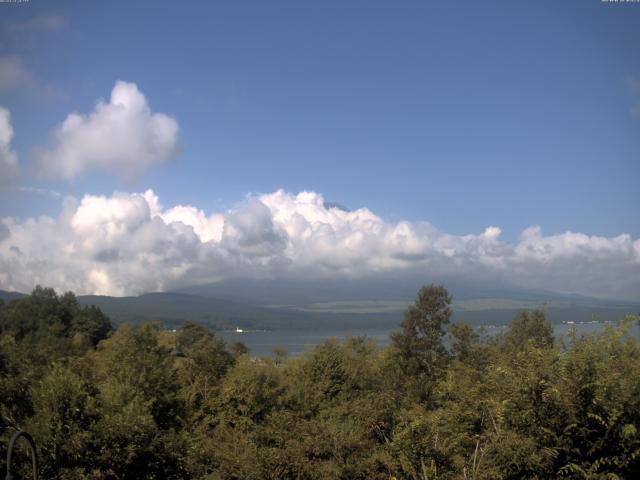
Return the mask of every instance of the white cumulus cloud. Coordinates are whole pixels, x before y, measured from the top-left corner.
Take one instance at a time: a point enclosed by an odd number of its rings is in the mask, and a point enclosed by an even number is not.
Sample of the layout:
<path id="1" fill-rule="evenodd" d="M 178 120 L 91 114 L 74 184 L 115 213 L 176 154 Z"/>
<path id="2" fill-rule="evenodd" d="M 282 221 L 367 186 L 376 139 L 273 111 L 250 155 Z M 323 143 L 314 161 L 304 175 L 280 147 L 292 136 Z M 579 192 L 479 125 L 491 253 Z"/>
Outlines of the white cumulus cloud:
<path id="1" fill-rule="evenodd" d="M 171 289 L 240 276 L 335 277 L 406 273 L 435 277 L 439 275 L 498 279 L 518 285 L 606 296 L 636 298 L 640 292 L 640 240 L 625 234 L 614 237 L 602 237 L 570 232 L 545 236 L 539 227 L 529 227 L 514 244 L 502 241 L 500 227 L 490 226 L 478 234 L 453 235 L 443 232 L 426 222 L 387 222 L 366 208 L 350 211 L 328 206 L 322 195 L 314 192 L 288 193 L 281 190 L 268 194 L 251 197 L 230 211 L 208 214 L 195 206 L 181 205 L 165 208 L 152 190 L 141 193 L 115 193 L 109 197 L 87 195 L 79 201 L 67 199 L 58 218 L 43 217 L 20 220 L 5 218 L 0 221 L 0 289 L 27 291 L 38 283 L 83 293 L 122 295 Z"/>
<path id="2" fill-rule="evenodd" d="M 11 122 L 10 111 L 0 106 L 0 183 L 14 176 L 17 171 L 18 165 L 18 157 L 16 153 L 12 148 L 11 143 L 14 135 L 14 131 Z"/>
<path id="3" fill-rule="evenodd" d="M 39 162 L 41 171 L 46 177 L 72 179 L 90 170 L 97 169 L 109 171 L 124 177 L 135 177 L 150 167 L 163 163 L 175 157 L 178 152 L 179 125 L 175 119 L 163 113 L 152 113 L 145 96 L 134 83 L 118 81 L 113 88 L 109 102 L 99 101 L 93 112 L 87 115 L 72 112 L 53 132 L 53 145 L 48 149 L 41 149 L 39 153 Z"/>

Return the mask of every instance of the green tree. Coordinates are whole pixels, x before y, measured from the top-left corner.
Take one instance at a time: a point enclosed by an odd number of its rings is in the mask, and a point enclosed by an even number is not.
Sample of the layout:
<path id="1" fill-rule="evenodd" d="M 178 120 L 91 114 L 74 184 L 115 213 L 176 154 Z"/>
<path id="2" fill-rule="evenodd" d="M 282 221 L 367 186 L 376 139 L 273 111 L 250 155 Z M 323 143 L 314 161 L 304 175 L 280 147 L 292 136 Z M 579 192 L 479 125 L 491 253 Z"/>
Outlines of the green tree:
<path id="1" fill-rule="evenodd" d="M 463 362 L 473 362 L 474 360 L 478 360 L 478 348 L 480 347 L 479 336 L 474 330 L 472 326 L 462 323 L 450 324 L 448 331 L 451 338 L 451 352 L 454 357 Z"/>
<path id="2" fill-rule="evenodd" d="M 106 339 L 113 329 L 109 318 L 103 313 L 99 307 L 92 305 L 78 310 L 74 316 L 71 324 L 70 331 L 70 335 L 80 335 L 88 341 L 92 346 L 96 346 L 101 340 Z"/>
<path id="3" fill-rule="evenodd" d="M 102 470 L 117 478 L 182 478 L 182 458 L 185 452 L 181 440 L 174 433 L 182 428 L 182 403 L 178 397 L 179 385 L 174 374 L 174 358 L 171 354 L 171 348 L 162 343 L 162 330 L 158 324 L 146 324 L 138 328 L 122 326 L 108 339 L 100 343 L 98 349 L 90 355 L 95 365 L 96 398 L 100 405 L 100 419 L 92 425 L 92 432 L 99 447 L 98 463 Z"/>
<path id="4" fill-rule="evenodd" d="M 521 350 L 528 344 L 542 348 L 547 348 L 552 346 L 554 342 L 553 327 L 546 317 L 544 310 L 537 309 L 532 311 L 523 310 L 519 312 L 512 322 L 502 342 L 503 347 L 506 351 L 513 352 Z"/>
<path id="5" fill-rule="evenodd" d="M 176 367 L 181 387 L 182 398 L 193 411 L 197 411 L 200 407 L 209 405 L 217 391 L 220 380 L 234 363 L 234 359 L 230 353 L 226 351 L 224 341 L 215 335 L 205 327 L 188 321 L 178 332 L 175 347 L 180 356 L 176 361 Z"/>
<path id="6" fill-rule="evenodd" d="M 29 339 L 37 341 L 80 336 L 86 339 L 88 344 L 94 346 L 101 340 L 107 337 L 112 328 L 109 318 L 96 306 L 81 308 L 75 295 L 69 291 L 59 297 L 53 289 L 36 286 L 29 297 L 14 300 L 7 305 L 0 309 L 0 331 L 10 334 L 17 340 Z"/>
<path id="7" fill-rule="evenodd" d="M 27 429 L 33 434 L 41 453 L 42 475 L 46 478 L 54 478 L 63 471 L 70 470 L 92 464 L 95 459 L 92 446 L 93 439 L 90 431 L 91 423 L 96 419 L 96 405 L 91 396 L 91 389 L 82 378 L 69 368 L 55 363 L 44 378 L 33 385 L 31 393 L 34 406 L 34 415 L 30 420 Z"/>
<path id="8" fill-rule="evenodd" d="M 277 365 L 281 364 L 285 361 L 287 357 L 289 352 L 287 347 L 281 346 L 276 346 L 272 348 L 272 352 L 274 357 L 274 361 Z"/>
<path id="9" fill-rule="evenodd" d="M 452 312 L 450 305 L 452 299 L 447 290 L 442 286 L 430 285 L 422 288 L 419 292 L 415 303 L 409 307 L 405 313 L 400 331 L 392 332 L 391 337 L 399 368 L 409 377 L 409 389 L 425 401 L 431 394 L 431 390 L 436 380 L 442 376 L 447 362 L 448 356 L 443 340 L 445 326 L 449 323 Z"/>
<path id="10" fill-rule="evenodd" d="M 234 358 L 237 359 L 248 354 L 249 353 L 249 349 L 248 348 L 244 343 L 239 341 L 236 341 L 232 343 L 230 347 L 230 351 Z"/>

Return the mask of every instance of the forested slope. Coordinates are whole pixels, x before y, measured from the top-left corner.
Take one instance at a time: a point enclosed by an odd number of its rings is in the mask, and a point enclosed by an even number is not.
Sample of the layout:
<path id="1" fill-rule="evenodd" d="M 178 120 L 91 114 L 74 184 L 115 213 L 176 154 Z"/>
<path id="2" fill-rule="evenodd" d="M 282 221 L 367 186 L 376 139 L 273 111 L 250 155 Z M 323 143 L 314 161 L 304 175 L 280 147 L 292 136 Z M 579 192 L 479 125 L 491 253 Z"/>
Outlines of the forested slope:
<path id="1" fill-rule="evenodd" d="M 32 432 L 40 449 L 43 478 L 74 479 L 396 479 L 637 478 L 640 471 L 640 344 L 628 331 L 634 316 L 598 336 L 572 337 L 554 342 L 551 328 L 542 311 L 520 312 L 505 335 L 483 344 L 468 325 L 450 323 L 450 297 L 444 288 L 433 286 L 423 288 L 404 316 L 388 348 L 382 349 L 366 338 L 351 338 L 342 343 L 331 340 L 291 359 L 281 349 L 270 359 L 250 359 L 240 345 L 228 346 L 206 328 L 189 322 L 176 333 L 165 331 L 157 324 L 111 329 L 109 321 L 98 308 L 81 307 L 71 293 L 59 296 L 49 289 L 36 289 L 30 297 L 0 305 L 0 462 L 4 462 L 6 441 L 18 428 Z M 450 350 L 443 346 L 444 335 L 451 335 Z M 28 463 L 23 455 L 18 457 L 21 470 Z"/>

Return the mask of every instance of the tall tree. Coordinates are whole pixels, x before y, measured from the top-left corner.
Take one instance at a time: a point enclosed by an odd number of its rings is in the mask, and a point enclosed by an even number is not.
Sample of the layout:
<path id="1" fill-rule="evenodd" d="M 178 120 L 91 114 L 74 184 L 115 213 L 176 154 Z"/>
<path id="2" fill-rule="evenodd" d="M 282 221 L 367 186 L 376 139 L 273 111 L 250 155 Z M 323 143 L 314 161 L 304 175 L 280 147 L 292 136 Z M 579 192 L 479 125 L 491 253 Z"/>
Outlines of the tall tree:
<path id="1" fill-rule="evenodd" d="M 547 319 L 544 310 L 537 309 L 532 311 L 523 310 L 519 312 L 512 322 L 508 331 L 503 340 L 503 349 L 512 352 L 519 351 L 528 344 L 540 348 L 547 348 L 553 345 L 554 341 L 553 331 L 553 327 Z"/>
<path id="2" fill-rule="evenodd" d="M 423 287 L 419 292 L 415 303 L 408 308 L 405 314 L 400 331 L 392 333 L 391 338 L 398 360 L 398 364 L 411 380 L 412 390 L 423 399 L 428 398 L 430 388 L 435 380 L 439 378 L 443 372 L 447 362 L 448 355 L 443 343 L 444 327 L 449 323 L 452 312 L 450 305 L 452 298 L 444 286 L 429 285 Z"/>

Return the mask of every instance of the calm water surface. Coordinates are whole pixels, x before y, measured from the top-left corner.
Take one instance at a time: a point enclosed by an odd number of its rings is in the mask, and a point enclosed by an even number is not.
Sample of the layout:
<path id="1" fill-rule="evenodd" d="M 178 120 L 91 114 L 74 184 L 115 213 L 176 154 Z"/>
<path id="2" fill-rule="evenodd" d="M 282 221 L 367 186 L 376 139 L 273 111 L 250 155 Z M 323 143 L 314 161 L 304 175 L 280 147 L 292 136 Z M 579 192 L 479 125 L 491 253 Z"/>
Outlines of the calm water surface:
<path id="1" fill-rule="evenodd" d="M 242 333 L 232 332 L 219 332 L 227 343 L 238 341 L 243 342 L 250 350 L 251 355 L 261 357 L 272 356 L 273 347 L 286 347 L 290 355 L 299 355 L 309 348 L 319 344 L 334 336 L 343 341 L 348 336 L 365 336 L 376 339 L 379 346 L 386 346 L 389 342 L 389 333 L 394 329 L 361 329 L 355 330 L 297 331 L 246 331 Z M 601 332 L 610 324 L 600 323 L 580 323 L 575 325 L 561 324 L 554 325 L 554 332 L 557 337 L 566 335 L 571 327 L 575 326 L 578 334 L 587 334 Z M 500 326 L 493 327 L 485 326 L 485 335 L 493 335 L 504 332 L 508 327 Z M 636 337 L 640 337 L 640 329 L 637 324 L 633 326 L 632 332 Z"/>

